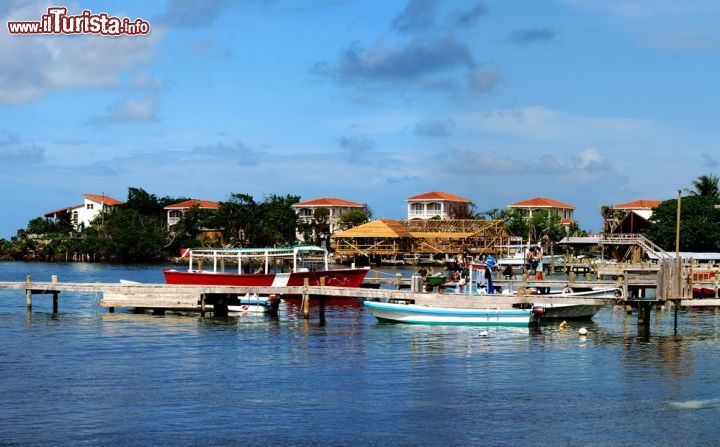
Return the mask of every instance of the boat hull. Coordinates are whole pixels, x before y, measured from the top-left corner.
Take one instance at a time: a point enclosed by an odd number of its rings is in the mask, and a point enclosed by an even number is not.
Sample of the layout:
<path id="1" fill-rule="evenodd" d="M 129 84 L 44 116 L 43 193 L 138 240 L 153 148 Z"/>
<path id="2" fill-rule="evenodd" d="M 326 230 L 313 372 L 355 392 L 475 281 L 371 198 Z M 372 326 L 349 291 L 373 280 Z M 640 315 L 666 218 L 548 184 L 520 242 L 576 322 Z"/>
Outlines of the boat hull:
<path id="1" fill-rule="evenodd" d="M 304 286 L 306 278 L 309 286 L 321 286 L 321 278 L 324 278 L 325 286 L 358 288 L 367 274 L 368 269 L 340 269 L 332 270 L 297 272 L 287 274 L 245 274 L 198 272 L 186 272 L 174 270 L 164 270 L 165 279 L 167 284 L 186 285 L 206 285 L 229 286 L 264 287 L 276 286 L 280 287 L 291 286 Z"/>
<path id="2" fill-rule="evenodd" d="M 542 319 L 563 320 L 591 320 L 605 305 L 579 304 L 553 304 L 533 303 L 544 307 L 545 312 Z"/>
<path id="3" fill-rule="evenodd" d="M 447 325 L 468 325 L 529 326 L 532 316 L 532 311 L 528 309 L 475 309 L 447 308 L 415 305 L 411 304 L 399 304 L 379 302 L 365 301 L 364 305 L 379 321 L 414 324 Z"/>

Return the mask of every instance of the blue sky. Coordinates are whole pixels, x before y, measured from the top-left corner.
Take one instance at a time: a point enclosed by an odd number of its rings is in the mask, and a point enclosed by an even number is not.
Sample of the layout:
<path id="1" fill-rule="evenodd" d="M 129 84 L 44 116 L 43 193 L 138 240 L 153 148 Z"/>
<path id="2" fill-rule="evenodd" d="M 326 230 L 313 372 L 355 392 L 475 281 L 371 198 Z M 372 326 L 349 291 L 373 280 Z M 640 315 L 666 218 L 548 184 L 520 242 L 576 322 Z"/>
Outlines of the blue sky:
<path id="1" fill-rule="evenodd" d="M 89 36 L 9 36 L 6 27 L 0 35 L 0 186 L 0 237 L 7 237 L 43 212 L 81 202 L 81 193 L 105 194 L 124 200 L 129 186 L 141 187 L 155 194 L 224 201 L 231 192 L 262 195 L 293 193 L 308 199 L 327 196 L 368 203 L 377 217 L 402 218 L 406 213 L 405 197 L 438 189 L 472 199 L 482 211 L 540 195 L 573 204 L 582 227 L 595 230 L 600 226 L 599 206 L 632 200 L 669 198 L 699 175 L 720 171 L 719 141 L 720 1 L 623 0 L 481 1 L 208 0 L 203 2 L 178 1 L 64 2 L 72 14 L 87 9 L 151 22 L 151 36 L 113 38 Z M 39 19 L 49 3 L 5 0 L 0 6 L 1 21 Z"/>

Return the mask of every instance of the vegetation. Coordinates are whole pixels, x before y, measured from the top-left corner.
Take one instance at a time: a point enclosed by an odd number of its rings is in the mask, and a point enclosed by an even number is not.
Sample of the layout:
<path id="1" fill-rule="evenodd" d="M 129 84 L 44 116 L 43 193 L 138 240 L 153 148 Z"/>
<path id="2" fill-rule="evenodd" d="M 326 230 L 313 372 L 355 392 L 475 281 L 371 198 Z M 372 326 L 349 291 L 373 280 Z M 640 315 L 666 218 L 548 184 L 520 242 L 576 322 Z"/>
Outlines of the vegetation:
<path id="1" fill-rule="evenodd" d="M 0 240 L 0 259 L 55 260 L 75 260 L 79 258 L 101 261 L 134 262 L 160 261 L 176 255 L 181 248 L 201 246 L 209 242 L 218 243 L 216 239 L 203 237 L 206 232 L 218 232 L 226 244 L 237 246 L 269 246 L 295 244 L 296 215 L 291 205 L 299 201 L 299 197 L 290 195 L 283 196 L 271 195 L 258 204 L 249 194 L 232 194 L 227 202 L 221 202 L 217 212 L 195 206 L 186 211 L 178 224 L 171 228 L 167 227 L 164 207 L 170 204 L 190 200 L 183 197 L 166 197 L 160 198 L 140 188 L 129 188 L 127 202 L 100 214 L 88 228 L 77 228 L 71 224 L 69 215 L 63 216 L 57 223 L 40 218 L 33 219 L 9 241 Z"/>
<path id="2" fill-rule="evenodd" d="M 700 196 L 716 198 L 720 198 L 719 179 L 715 174 L 710 174 L 708 175 L 703 175 L 692 181 L 692 188 L 685 190 L 694 196 Z"/>
<path id="3" fill-rule="evenodd" d="M 681 205 L 680 246 L 681 251 L 703 252 L 720 250 L 720 211 L 714 207 L 720 203 L 720 198 L 705 195 L 682 196 Z M 673 251 L 675 246 L 677 199 L 665 201 L 655 209 L 652 216 L 653 224 L 646 234 L 648 238 L 666 250 Z"/>

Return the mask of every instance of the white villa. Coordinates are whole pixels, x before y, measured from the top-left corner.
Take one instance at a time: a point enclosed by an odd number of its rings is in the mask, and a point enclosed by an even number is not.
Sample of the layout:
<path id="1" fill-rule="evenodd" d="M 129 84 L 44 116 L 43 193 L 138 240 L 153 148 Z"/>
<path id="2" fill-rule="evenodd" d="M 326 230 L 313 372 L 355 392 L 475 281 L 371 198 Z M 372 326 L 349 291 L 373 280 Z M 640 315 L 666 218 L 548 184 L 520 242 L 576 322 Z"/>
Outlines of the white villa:
<path id="1" fill-rule="evenodd" d="M 417 219 L 430 219 L 436 217 L 443 219 L 447 219 L 451 212 L 452 207 L 457 205 L 468 206 L 472 201 L 446 192 L 438 192 L 434 191 L 407 198 L 408 206 L 408 220 Z"/>
<path id="2" fill-rule="evenodd" d="M 531 218 L 534 211 L 542 210 L 546 210 L 557 215 L 563 225 L 568 226 L 574 222 L 574 213 L 575 207 L 571 205 L 550 199 L 546 198 L 535 198 L 527 200 L 514 203 L 508 206 L 510 208 L 523 210 L 526 217 Z"/>
<path id="3" fill-rule="evenodd" d="M 84 200 L 83 204 L 71 206 L 48 212 L 43 216 L 47 219 L 57 220 L 65 213 L 69 214 L 70 220 L 76 228 L 84 228 L 90 226 L 91 222 L 103 211 L 105 211 L 115 206 L 123 204 L 124 203 L 111 197 L 104 195 L 84 194 Z"/>
<path id="4" fill-rule="evenodd" d="M 319 208 L 326 208 L 329 212 L 329 230 L 332 235 L 338 229 L 337 224 L 341 215 L 352 210 L 363 210 L 367 207 L 362 204 L 335 198 L 321 198 L 297 203 L 292 205 L 299 217 L 299 222 L 312 223 L 314 211 Z"/>
<path id="5" fill-rule="evenodd" d="M 219 203 L 205 200 L 189 200 L 187 201 L 181 202 L 163 207 L 167 212 L 167 223 L 169 227 L 171 227 L 178 224 L 186 210 L 194 206 L 197 206 L 202 209 L 219 210 Z"/>

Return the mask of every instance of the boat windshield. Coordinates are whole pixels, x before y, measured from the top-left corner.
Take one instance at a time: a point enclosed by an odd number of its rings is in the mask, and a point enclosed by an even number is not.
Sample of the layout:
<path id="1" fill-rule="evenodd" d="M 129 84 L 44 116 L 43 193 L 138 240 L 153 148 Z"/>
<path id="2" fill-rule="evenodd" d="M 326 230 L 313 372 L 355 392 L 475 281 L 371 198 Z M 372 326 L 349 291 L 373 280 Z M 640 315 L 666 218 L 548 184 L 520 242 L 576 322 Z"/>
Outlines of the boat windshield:
<path id="1" fill-rule="evenodd" d="M 242 274 L 244 268 L 259 266 L 264 268 L 259 270 L 255 273 L 268 273 L 273 266 L 276 271 L 280 268 L 291 268 L 295 272 L 299 271 L 328 270 L 328 251 L 322 247 L 309 245 L 297 245 L 292 247 L 258 248 L 190 249 L 183 252 L 183 257 L 187 257 L 189 261 L 189 271 L 202 271 L 203 262 L 213 262 L 213 273 L 224 272 L 226 267 L 237 265 L 237 273 Z M 197 269 L 193 269 L 193 264 L 197 264 Z"/>

